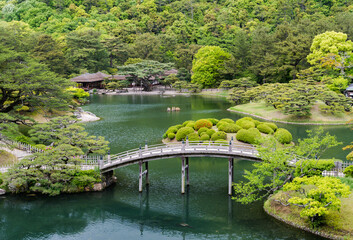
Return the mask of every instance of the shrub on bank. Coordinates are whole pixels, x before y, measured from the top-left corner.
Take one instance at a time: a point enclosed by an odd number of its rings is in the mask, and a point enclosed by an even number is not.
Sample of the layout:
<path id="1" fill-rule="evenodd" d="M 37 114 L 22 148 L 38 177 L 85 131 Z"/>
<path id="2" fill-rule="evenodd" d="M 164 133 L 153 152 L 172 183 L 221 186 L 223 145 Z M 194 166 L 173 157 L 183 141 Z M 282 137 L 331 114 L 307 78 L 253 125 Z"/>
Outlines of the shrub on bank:
<path id="1" fill-rule="evenodd" d="M 194 121 L 190 120 L 183 122 L 182 126 L 184 127 L 189 123 L 194 123 Z"/>
<path id="2" fill-rule="evenodd" d="M 177 133 L 178 129 L 177 127 L 173 126 L 167 129 L 169 130 L 166 131 L 167 135 L 170 133 L 175 133 L 173 134 Z"/>
<path id="3" fill-rule="evenodd" d="M 208 129 L 206 132 L 209 136 L 210 138 L 216 131 L 213 129 Z"/>
<path id="4" fill-rule="evenodd" d="M 195 127 L 195 122 L 189 122 L 186 126 L 186 127 L 190 127 L 194 129 Z"/>
<path id="5" fill-rule="evenodd" d="M 222 139 L 226 140 L 227 138 L 227 134 L 225 132 L 221 131 L 217 132 L 214 132 L 216 133 L 212 134 L 211 140 L 214 141 L 218 141 L 216 140 Z"/>
<path id="6" fill-rule="evenodd" d="M 210 140 L 210 136 L 206 133 L 204 133 L 200 136 L 200 140 L 205 141 L 206 141 Z"/>
<path id="7" fill-rule="evenodd" d="M 199 129 L 198 132 L 199 136 L 203 135 L 202 134 L 202 133 L 206 133 L 208 129 L 209 128 L 203 127 Z"/>
<path id="8" fill-rule="evenodd" d="M 344 173 L 346 177 L 353 177 L 353 165 L 350 166 L 344 169 L 343 173 Z"/>
<path id="9" fill-rule="evenodd" d="M 274 132 L 275 131 L 278 129 L 278 128 L 276 124 L 274 123 L 266 122 L 263 124 L 265 124 L 272 128 Z"/>
<path id="10" fill-rule="evenodd" d="M 194 129 L 190 127 L 183 127 L 179 129 L 176 135 L 176 137 L 175 135 L 177 141 L 180 141 L 184 139 L 185 141 L 186 136 L 189 134 L 194 132 Z"/>
<path id="11" fill-rule="evenodd" d="M 236 139 L 239 141 L 251 144 L 255 144 L 257 140 L 261 137 L 261 135 L 258 129 L 254 128 L 249 128 L 251 129 L 243 129 L 239 130 L 237 134 L 236 135 Z"/>
<path id="12" fill-rule="evenodd" d="M 168 136 L 169 139 L 171 140 L 175 138 L 175 133 L 169 133 Z"/>
<path id="13" fill-rule="evenodd" d="M 257 127 L 258 130 L 263 133 L 268 134 L 273 134 L 274 132 L 274 131 L 271 127 L 266 124 L 259 124 Z"/>
<path id="14" fill-rule="evenodd" d="M 221 125 L 220 125 L 218 129 L 221 131 L 223 131 L 227 133 L 236 133 L 241 129 L 242 129 L 241 127 L 234 123 L 225 123 Z"/>
<path id="15" fill-rule="evenodd" d="M 238 124 L 241 128 L 246 129 L 255 128 L 255 123 L 251 121 L 246 120 L 242 121 L 239 121 L 239 124 L 237 120 L 237 126 Z"/>
<path id="16" fill-rule="evenodd" d="M 287 144 L 291 143 L 292 139 L 292 137 L 291 133 L 287 130 L 282 128 L 278 128 L 274 135 L 278 142 L 279 142 L 283 144 Z"/>
<path id="17" fill-rule="evenodd" d="M 201 120 L 197 120 L 195 123 L 194 129 L 196 130 L 200 130 L 199 129 L 204 127 L 207 128 L 211 128 L 213 126 L 212 122 L 207 119 L 199 119 Z"/>
<path id="18" fill-rule="evenodd" d="M 199 141 L 200 140 L 199 135 L 195 132 L 191 133 L 187 135 L 189 141 Z"/>

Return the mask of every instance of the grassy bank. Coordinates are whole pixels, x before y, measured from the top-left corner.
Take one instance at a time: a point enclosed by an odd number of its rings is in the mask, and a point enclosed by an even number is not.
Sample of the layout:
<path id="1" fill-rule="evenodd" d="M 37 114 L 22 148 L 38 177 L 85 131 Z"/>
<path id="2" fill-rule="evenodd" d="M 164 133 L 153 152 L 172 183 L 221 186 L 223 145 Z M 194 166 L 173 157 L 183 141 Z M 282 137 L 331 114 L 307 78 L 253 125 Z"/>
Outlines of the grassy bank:
<path id="1" fill-rule="evenodd" d="M 265 211 L 269 214 L 277 219 L 293 226 L 313 233 L 319 235 L 333 239 L 353 239 L 353 194 L 350 195 L 349 198 L 341 198 L 342 206 L 340 211 L 330 211 L 327 217 L 327 224 L 324 226 L 322 226 L 318 229 L 312 229 L 307 218 L 302 218 L 300 215 L 301 208 L 294 206 L 284 206 L 279 203 L 273 200 L 278 199 L 283 192 L 281 191 L 271 196 L 265 203 L 264 206 Z"/>
<path id="2" fill-rule="evenodd" d="M 228 109 L 231 111 L 235 111 L 240 112 L 246 114 L 250 114 L 269 121 L 289 122 L 296 123 L 303 123 L 334 124 L 344 124 L 348 121 L 353 118 L 353 113 L 346 114 L 342 114 L 338 116 L 326 115 L 319 111 L 320 107 L 323 103 L 318 102 L 312 107 L 311 112 L 311 116 L 303 118 L 286 115 L 271 106 L 266 105 L 265 102 L 254 102 L 235 106 Z"/>

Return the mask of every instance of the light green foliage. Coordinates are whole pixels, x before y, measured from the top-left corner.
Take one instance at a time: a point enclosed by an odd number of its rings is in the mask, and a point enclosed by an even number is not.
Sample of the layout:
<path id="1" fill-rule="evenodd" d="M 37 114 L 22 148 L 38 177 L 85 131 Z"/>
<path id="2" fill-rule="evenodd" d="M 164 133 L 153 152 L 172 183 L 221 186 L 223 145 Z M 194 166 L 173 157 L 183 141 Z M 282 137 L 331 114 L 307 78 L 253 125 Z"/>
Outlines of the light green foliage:
<path id="1" fill-rule="evenodd" d="M 193 128 L 194 130 L 195 126 L 195 122 L 190 122 L 185 126 L 188 127 Z"/>
<path id="2" fill-rule="evenodd" d="M 211 140 L 214 141 L 221 139 L 225 140 L 227 139 L 227 135 L 226 133 L 222 131 L 217 131 L 219 132 L 215 132 L 213 135 L 212 133 Z"/>
<path id="3" fill-rule="evenodd" d="M 217 46 L 204 46 L 198 50 L 194 57 L 192 71 L 193 73 L 192 78 L 192 82 L 201 84 L 204 87 L 213 87 L 219 85 L 222 76 L 221 72 L 225 69 L 224 62 L 231 60 L 231 55 L 223 50 Z"/>
<path id="4" fill-rule="evenodd" d="M 322 80 L 328 87 L 331 91 L 334 91 L 339 93 L 344 91 L 348 86 L 350 81 L 348 79 L 341 76 L 339 76 L 335 78 L 327 78 Z"/>
<path id="5" fill-rule="evenodd" d="M 213 126 L 212 122 L 207 119 L 201 119 L 196 121 L 194 126 L 195 130 L 198 130 L 203 127 L 210 128 Z"/>
<path id="6" fill-rule="evenodd" d="M 300 214 L 303 217 L 308 217 L 314 227 L 322 224 L 323 217 L 327 214 L 329 209 L 335 210 L 339 210 L 341 206 L 341 201 L 338 197 L 348 197 L 350 193 L 349 186 L 341 183 L 340 179 L 329 177 L 323 177 L 319 176 L 307 177 L 306 176 L 301 178 L 297 177 L 291 182 L 284 185 L 283 188 L 284 191 L 294 191 L 300 194 L 292 196 L 286 201 L 290 204 L 303 208 Z M 305 186 L 311 186 L 309 188 Z"/>
<path id="7" fill-rule="evenodd" d="M 266 124 L 259 124 L 257 127 L 258 130 L 263 133 L 268 134 L 273 134 L 274 132 L 274 131 L 271 127 Z"/>
<path id="8" fill-rule="evenodd" d="M 198 141 L 200 139 L 198 134 L 195 132 L 188 134 L 187 137 L 189 141 Z"/>
<path id="9" fill-rule="evenodd" d="M 205 132 L 211 137 L 216 131 L 214 129 L 209 129 Z"/>
<path id="10" fill-rule="evenodd" d="M 272 128 L 273 131 L 276 131 L 278 128 L 276 124 L 275 123 L 265 122 L 266 123 L 262 123 Z"/>
<path id="11" fill-rule="evenodd" d="M 170 140 L 174 139 L 175 137 L 175 133 L 168 133 L 168 135 L 167 135 Z"/>
<path id="12" fill-rule="evenodd" d="M 213 126 L 218 125 L 216 124 L 220 121 L 218 119 L 212 118 L 208 118 L 209 121 L 212 122 Z"/>
<path id="13" fill-rule="evenodd" d="M 330 159 L 331 160 L 323 159 L 318 159 L 320 160 L 312 159 L 309 159 L 305 160 L 299 160 L 296 164 L 295 172 L 295 176 L 298 177 L 309 176 L 307 177 L 316 176 L 322 176 L 322 172 L 325 170 L 329 171 L 330 170 L 335 167 L 334 160 Z"/>
<path id="14" fill-rule="evenodd" d="M 207 134 L 205 133 L 200 136 L 200 140 L 205 141 L 206 141 L 210 140 L 210 136 Z"/>
<path id="15" fill-rule="evenodd" d="M 255 128 L 255 123 L 252 121 L 244 120 L 242 121 L 237 121 L 237 126 L 238 124 L 241 128 L 246 129 Z"/>
<path id="16" fill-rule="evenodd" d="M 77 99 L 80 103 L 82 103 L 86 102 L 88 97 L 89 97 L 89 93 L 84 91 L 83 89 L 79 88 L 70 87 L 65 90 L 67 91 L 71 94 L 73 98 Z"/>
<path id="17" fill-rule="evenodd" d="M 327 68 L 340 70 L 341 74 L 345 75 L 345 68 L 351 68 L 352 60 L 353 42 L 349 40 L 347 42 L 347 35 L 340 32 L 329 31 L 318 35 L 316 35 L 310 48 L 311 52 L 307 57 L 308 62 L 313 65 L 317 67 Z"/>
<path id="18" fill-rule="evenodd" d="M 178 129 L 181 129 L 176 127 L 176 126 L 171 126 L 171 128 L 170 126 L 166 132 L 167 134 L 172 133 L 177 133 Z"/>
<path id="19" fill-rule="evenodd" d="M 278 142 L 282 143 L 283 144 L 287 144 L 291 143 L 292 139 L 292 135 L 291 134 L 288 130 L 281 128 L 277 129 L 277 130 L 274 135 Z"/>
<path id="20" fill-rule="evenodd" d="M 239 130 L 237 134 L 236 135 L 236 139 L 239 141 L 251 144 L 255 144 L 257 143 L 261 136 L 261 135 L 258 129 L 254 128 L 249 128 L 251 129 L 243 129 Z"/>
<path id="21" fill-rule="evenodd" d="M 295 169 L 288 163 L 293 160 L 293 158 L 306 160 L 315 158 L 320 159 L 320 157 L 328 148 L 336 146 L 339 144 L 334 136 L 329 135 L 328 133 L 324 134 L 322 128 L 316 131 L 308 131 L 308 138 L 302 139 L 298 141 L 298 144 L 290 147 L 284 147 L 280 144 L 272 137 L 265 137 L 261 139 L 261 144 L 257 148 L 262 162 L 254 164 L 254 169 L 251 171 L 245 171 L 244 175 L 246 182 L 235 183 L 234 188 L 235 194 L 233 199 L 239 202 L 247 204 L 265 198 L 274 192 L 281 189 L 285 183 L 290 182 L 294 177 L 294 173 Z M 306 172 L 312 172 L 309 168 Z"/>
<path id="22" fill-rule="evenodd" d="M 227 133 L 236 133 L 241 129 L 243 128 L 234 123 L 223 123 L 225 124 L 221 124 L 218 128 L 218 130 L 223 131 Z"/>
<path id="23" fill-rule="evenodd" d="M 206 133 L 209 128 L 205 127 L 201 127 L 198 131 L 199 136 L 203 135 L 202 134 L 202 133 Z"/>
<path id="24" fill-rule="evenodd" d="M 65 117 L 58 117 L 50 120 L 50 122 L 41 124 L 34 125 L 33 128 L 29 132 L 32 140 L 38 143 L 46 145 L 53 144 L 54 146 L 58 146 L 64 144 L 68 144 L 72 146 L 77 147 L 82 150 L 86 154 L 92 153 L 104 155 L 109 149 L 107 141 L 102 137 L 91 136 L 86 132 L 84 131 L 84 127 L 75 120 L 75 118 L 69 117 Z"/>
<path id="25" fill-rule="evenodd" d="M 183 127 L 179 129 L 176 135 L 176 140 L 178 141 L 185 140 L 186 136 L 189 134 L 194 132 L 194 129 L 190 127 Z"/>
<path id="26" fill-rule="evenodd" d="M 344 173 L 346 177 L 350 177 L 353 178 L 353 165 L 346 167 L 343 172 Z"/>
<path id="27" fill-rule="evenodd" d="M 183 122 L 182 126 L 184 127 L 189 123 L 193 123 L 196 121 L 189 120 L 184 122 Z"/>

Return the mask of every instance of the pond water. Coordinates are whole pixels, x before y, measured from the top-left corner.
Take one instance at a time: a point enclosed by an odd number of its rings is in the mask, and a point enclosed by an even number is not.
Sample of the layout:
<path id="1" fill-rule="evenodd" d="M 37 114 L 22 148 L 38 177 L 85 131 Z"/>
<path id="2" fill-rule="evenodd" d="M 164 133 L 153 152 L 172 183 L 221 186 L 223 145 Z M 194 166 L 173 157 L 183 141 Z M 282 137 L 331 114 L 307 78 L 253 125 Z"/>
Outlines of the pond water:
<path id="1" fill-rule="evenodd" d="M 56 197 L 28 196 L 7 196 L 0 199 L 0 240 L 39 239 L 287 239 L 320 239 L 319 237 L 300 231 L 284 224 L 266 215 L 262 208 L 262 202 L 246 205 L 237 204 L 227 196 L 227 159 L 217 158 L 190 158 L 190 186 L 184 195 L 180 194 L 181 160 L 176 158 L 150 162 L 150 186 L 140 195 L 138 191 L 138 166 L 129 166 L 115 171 L 119 183 L 103 192 L 63 195 Z M 223 98 L 209 98 L 198 96 L 178 96 L 172 97 L 150 96 L 106 96 L 96 95 L 91 97 L 91 103 L 83 108 L 104 118 L 100 121 L 86 124 L 86 128 L 91 134 L 104 136 L 110 142 L 111 152 L 116 153 L 143 145 L 160 143 L 162 135 L 170 125 L 181 123 L 186 120 L 212 117 L 217 118 L 231 118 L 235 120 L 243 116 L 225 110 L 230 106 Z M 350 142 L 351 130 L 345 126 L 324 128 L 345 144 L 327 152 L 325 156 L 343 159 L 347 153 L 342 151 L 342 147 Z M 235 181 L 241 180 L 245 169 L 251 169 L 252 162 L 242 159 L 236 159 L 234 166 Z M 306 136 L 306 130 L 316 128 L 312 126 L 289 125 L 285 127 L 291 131 L 295 140 Z M 181 112 L 166 112 L 167 107 L 181 107 Z"/>

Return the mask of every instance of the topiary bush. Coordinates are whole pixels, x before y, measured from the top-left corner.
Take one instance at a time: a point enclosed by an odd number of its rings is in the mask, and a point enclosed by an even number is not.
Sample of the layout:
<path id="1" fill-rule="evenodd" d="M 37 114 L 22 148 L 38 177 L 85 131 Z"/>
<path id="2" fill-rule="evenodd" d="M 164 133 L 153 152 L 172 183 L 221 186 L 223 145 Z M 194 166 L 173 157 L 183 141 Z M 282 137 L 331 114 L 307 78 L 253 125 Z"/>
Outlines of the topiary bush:
<path id="1" fill-rule="evenodd" d="M 255 125 L 255 127 L 256 127 L 261 124 L 263 123 L 257 120 L 253 120 L 253 121 Z"/>
<path id="2" fill-rule="evenodd" d="M 246 129 L 255 128 L 255 123 L 251 121 L 245 120 L 241 121 L 238 122 L 237 120 L 237 126 L 238 124 L 241 128 Z"/>
<path id="3" fill-rule="evenodd" d="M 274 136 L 277 140 L 279 142 L 283 144 L 287 144 L 291 143 L 292 139 L 292 137 L 291 133 L 287 130 L 282 128 L 278 128 L 274 135 Z"/>
<path id="4" fill-rule="evenodd" d="M 211 139 L 212 141 L 216 141 L 217 140 L 222 139 L 226 140 L 227 138 L 227 134 L 225 132 L 221 131 L 217 132 L 216 131 L 213 135 L 212 133 Z"/>
<path id="5" fill-rule="evenodd" d="M 266 124 L 259 124 L 257 127 L 258 130 L 263 133 L 268 134 L 273 134 L 274 132 L 274 130 Z"/>
<path id="6" fill-rule="evenodd" d="M 274 132 L 275 131 L 278 129 L 278 128 L 276 124 L 274 123 L 266 122 L 263 124 L 265 124 L 272 128 Z"/>
<path id="7" fill-rule="evenodd" d="M 194 129 L 197 130 L 198 130 L 203 127 L 210 128 L 213 126 L 212 122 L 207 119 L 199 119 L 201 120 L 197 120 L 195 123 Z"/>
<path id="8" fill-rule="evenodd" d="M 261 135 L 258 129 L 254 128 L 247 129 L 249 130 L 243 129 L 239 130 L 237 134 L 236 135 L 236 139 L 239 141 L 251 144 L 255 144 L 257 141 L 261 136 Z"/>
<path id="9" fill-rule="evenodd" d="M 208 120 L 214 125 L 212 126 L 218 125 L 216 124 L 220 121 L 218 119 L 212 118 L 208 118 Z"/>
<path id="10" fill-rule="evenodd" d="M 176 127 L 178 130 L 182 127 L 184 126 L 182 124 L 178 124 L 178 125 L 173 126 Z"/>
<path id="11" fill-rule="evenodd" d="M 207 132 L 208 128 L 204 127 L 203 127 L 199 129 L 198 132 L 199 136 L 201 136 L 201 134 Z"/>
<path id="12" fill-rule="evenodd" d="M 234 120 L 233 120 L 229 118 L 224 118 L 219 121 L 221 121 L 229 123 L 235 123 Z"/>
<path id="13" fill-rule="evenodd" d="M 199 141 L 200 140 L 199 135 L 195 132 L 191 133 L 187 135 L 189 141 Z"/>
<path id="14" fill-rule="evenodd" d="M 195 122 L 189 122 L 186 126 L 186 127 L 190 127 L 194 129 L 195 127 Z"/>
<path id="15" fill-rule="evenodd" d="M 190 127 L 184 127 L 180 128 L 176 134 L 175 138 L 176 138 L 177 141 L 180 141 L 184 139 L 185 141 L 186 136 L 189 134 L 194 132 L 194 129 Z"/>
<path id="16" fill-rule="evenodd" d="M 186 121 L 181 125 L 184 127 L 189 123 L 192 123 L 190 122 L 194 123 L 194 121 L 190 120 Z"/>
<path id="17" fill-rule="evenodd" d="M 178 129 L 177 127 L 173 126 L 171 128 L 170 126 L 166 132 L 167 136 L 169 133 L 177 133 Z"/>
<path id="18" fill-rule="evenodd" d="M 163 135 L 163 139 L 164 139 L 168 137 L 167 133 L 164 133 Z"/>
<path id="19" fill-rule="evenodd" d="M 205 141 L 206 141 L 210 140 L 210 136 L 206 133 L 204 133 L 200 136 L 200 140 Z"/>
<path id="20" fill-rule="evenodd" d="M 218 129 L 218 130 L 223 131 L 227 133 L 235 133 L 239 131 L 241 129 L 243 129 L 241 127 L 234 123 L 225 123 L 221 125 L 220 125 Z"/>
<path id="21" fill-rule="evenodd" d="M 353 177 L 353 165 L 346 167 L 343 172 L 344 173 L 346 177 Z"/>
<path id="22" fill-rule="evenodd" d="M 299 177 L 306 176 L 310 177 L 315 176 L 322 176 L 322 172 L 325 170 L 329 171 L 330 170 L 335 167 L 335 165 L 334 160 L 330 159 L 330 160 L 325 159 L 327 160 L 322 159 L 322 160 L 311 159 L 309 160 L 301 160 L 297 162 L 296 163 L 295 173 L 295 177 Z"/>
<path id="23" fill-rule="evenodd" d="M 169 139 L 171 140 L 175 138 L 175 133 L 169 133 L 168 136 Z"/>
<path id="24" fill-rule="evenodd" d="M 210 138 L 216 131 L 213 129 L 208 129 L 206 132 L 209 136 Z"/>

